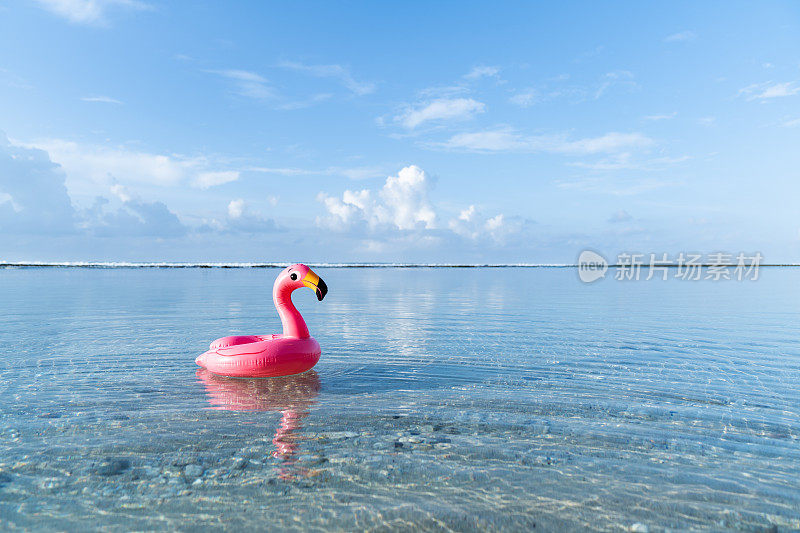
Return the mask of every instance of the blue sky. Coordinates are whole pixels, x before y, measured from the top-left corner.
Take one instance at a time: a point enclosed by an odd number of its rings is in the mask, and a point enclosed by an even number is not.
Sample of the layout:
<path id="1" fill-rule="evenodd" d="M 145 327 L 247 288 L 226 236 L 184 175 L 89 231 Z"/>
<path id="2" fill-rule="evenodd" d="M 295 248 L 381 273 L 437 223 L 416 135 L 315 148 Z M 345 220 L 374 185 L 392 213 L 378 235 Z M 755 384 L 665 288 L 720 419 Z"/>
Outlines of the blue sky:
<path id="1" fill-rule="evenodd" d="M 621 252 L 762 252 L 766 262 L 800 261 L 800 6 L 796 3 L 492 3 L 369 3 L 163 2 L 143 0 L 11 0 L 0 5 L 0 260 L 31 260 L 572 262 L 587 246 L 611 256 Z"/>

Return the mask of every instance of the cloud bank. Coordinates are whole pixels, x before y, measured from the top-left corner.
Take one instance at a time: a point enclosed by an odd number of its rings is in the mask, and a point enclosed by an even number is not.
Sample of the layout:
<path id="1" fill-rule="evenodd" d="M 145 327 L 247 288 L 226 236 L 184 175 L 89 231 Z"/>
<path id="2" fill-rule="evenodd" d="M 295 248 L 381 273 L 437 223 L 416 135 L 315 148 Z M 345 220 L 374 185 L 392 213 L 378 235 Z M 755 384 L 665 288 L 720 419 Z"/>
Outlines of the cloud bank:
<path id="1" fill-rule="evenodd" d="M 64 182 L 65 176 L 60 167 L 52 162 L 46 152 L 41 150 L 12 145 L 4 134 L 0 133 L 0 228 L 3 232 L 60 234 L 74 231 L 77 218 Z"/>
<path id="2" fill-rule="evenodd" d="M 30 142 L 17 144 L 46 152 L 53 161 L 57 161 L 66 174 L 66 185 L 71 193 L 89 194 L 101 190 L 107 190 L 115 184 L 121 184 L 128 187 L 146 186 L 171 187 L 188 184 L 201 189 L 206 189 L 239 180 L 240 174 L 238 170 L 224 170 L 217 168 L 221 165 L 204 156 L 185 156 L 177 154 L 162 154 L 133 149 L 126 146 L 113 146 L 85 144 L 59 139 L 43 139 Z"/>
<path id="3" fill-rule="evenodd" d="M 413 233 L 420 239 L 432 239 L 438 242 L 460 238 L 475 241 L 485 239 L 499 243 L 511 235 L 521 231 L 527 222 L 515 219 L 510 222 L 502 213 L 486 218 L 474 204 L 462 210 L 458 215 L 443 223 L 444 218 L 429 198 L 433 183 L 429 175 L 418 166 L 410 165 L 400 170 L 397 175 L 387 177 L 382 188 L 377 191 L 369 189 L 345 190 L 340 197 L 321 192 L 318 197 L 328 213 L 315 219 L 319 226 L 337 232 L 347 232 L 364 238 L 366 242 L 376 243 L 374 239 L 377 235 L 389 240 Z"/>
<path id="4" fill-rule="evenodd" d="M 427 196 L 431 185 L 429 176 L 419 167 L 413 165 L 401 169 L 397 176 L 388 177 L 382 189 L 377 193 L 368 189 L 357 191 L 345 190 L 340 199 L 321 192 L 317 199 L 324 204 L 328 214 L 317 219 L 318 224 L 336 231 L 342 231 L 362 223 L 372 230 L 383 227 L 401 230 L 411 230 L 419 228 L 434 228 L 436 221 L 436 215 Z"/>

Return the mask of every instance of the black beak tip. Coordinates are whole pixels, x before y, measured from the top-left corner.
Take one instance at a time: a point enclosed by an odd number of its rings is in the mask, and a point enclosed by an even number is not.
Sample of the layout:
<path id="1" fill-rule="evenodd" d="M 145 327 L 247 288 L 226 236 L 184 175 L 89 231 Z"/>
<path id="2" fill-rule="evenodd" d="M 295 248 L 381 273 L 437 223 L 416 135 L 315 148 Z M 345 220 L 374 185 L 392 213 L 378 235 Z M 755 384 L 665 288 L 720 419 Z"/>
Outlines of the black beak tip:
<path id="1" fill-rule="evenodd" d="M 328 292 L 328 288 L 324 281 L 321 278 L 315 292 L 318 299 L 318 301 L 322 301 Z"/>

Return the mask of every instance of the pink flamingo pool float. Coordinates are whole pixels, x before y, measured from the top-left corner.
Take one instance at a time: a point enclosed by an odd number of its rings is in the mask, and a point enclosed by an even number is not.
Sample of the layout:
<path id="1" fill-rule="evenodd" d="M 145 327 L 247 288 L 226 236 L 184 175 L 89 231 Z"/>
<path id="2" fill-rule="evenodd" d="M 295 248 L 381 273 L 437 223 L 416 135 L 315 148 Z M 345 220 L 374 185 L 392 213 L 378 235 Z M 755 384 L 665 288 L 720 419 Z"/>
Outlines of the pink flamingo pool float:
<path id="1" fill-rule="evenodd" d="M 292 302 L 291 293 L 297 288 L 308 287 L 315 291 L 318 300 L 322 301 L 328 291 L 327 284 L 309 268 L 302 264 L 295 264 L 283 270 L 278 276 L 273 287 L 273 300 L 283 326 L 283 334 L 244 336 L 229 336 L 218 339 L 211 343 L 209 350 L 197 357 L 196 363 L 214 374 L 235 377 L 274 377 L 299 374 L 311 369 L 319 360 L 321 353 L 320 344 L 310 335 L 304 320 Z"/>

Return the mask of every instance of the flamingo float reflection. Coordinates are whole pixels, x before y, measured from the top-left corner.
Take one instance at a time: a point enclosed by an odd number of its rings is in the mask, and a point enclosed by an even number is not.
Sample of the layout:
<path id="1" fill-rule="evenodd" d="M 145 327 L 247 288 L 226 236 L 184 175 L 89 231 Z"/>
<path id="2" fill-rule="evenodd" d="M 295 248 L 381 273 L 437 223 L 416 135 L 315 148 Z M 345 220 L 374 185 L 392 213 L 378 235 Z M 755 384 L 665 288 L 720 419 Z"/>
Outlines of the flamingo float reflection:
<path id="1" fill-rule="evenodd" d="M 282 466 L 278 468 L 279 478 L 286 480 L 293 479 L 299 475 L 308 476 L 307 469 L 296 467 L 302 421 L 310 412 L 320 389 L 320 380 L 318 374 L 313 370 L 297 375 L 272 378 L 252 379 L 228 378 L 214 374 L 204 369 L 199 369 L 196 373 L 198 380 L 204 385 L 211 409 L 234 411 L 265 411 L 280 412 L 282 416 L 272 441 L 275 446 L 272 456 L 282 460 Z"/>

